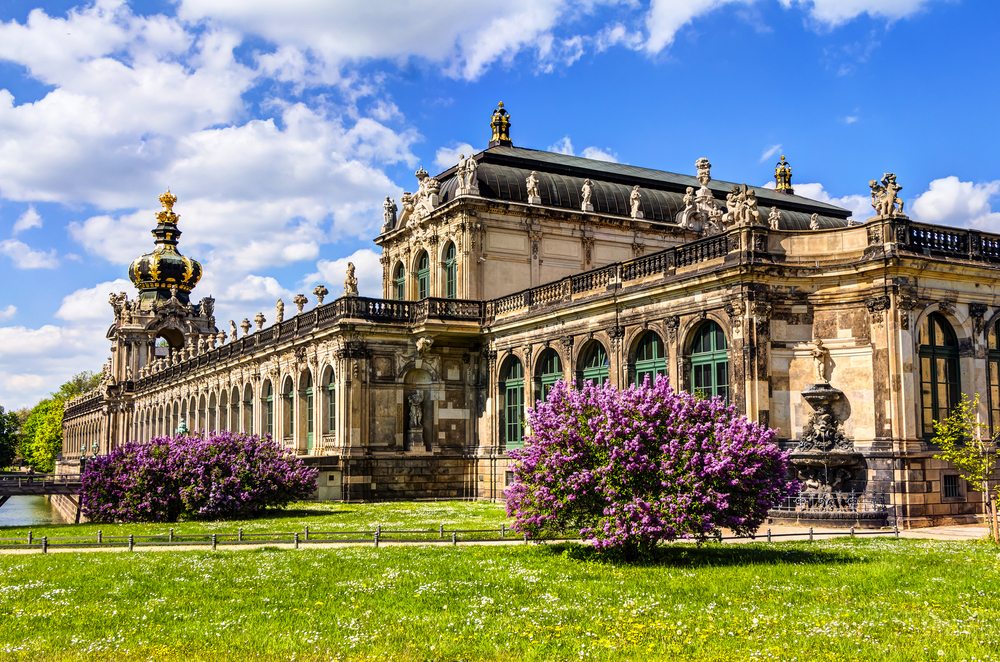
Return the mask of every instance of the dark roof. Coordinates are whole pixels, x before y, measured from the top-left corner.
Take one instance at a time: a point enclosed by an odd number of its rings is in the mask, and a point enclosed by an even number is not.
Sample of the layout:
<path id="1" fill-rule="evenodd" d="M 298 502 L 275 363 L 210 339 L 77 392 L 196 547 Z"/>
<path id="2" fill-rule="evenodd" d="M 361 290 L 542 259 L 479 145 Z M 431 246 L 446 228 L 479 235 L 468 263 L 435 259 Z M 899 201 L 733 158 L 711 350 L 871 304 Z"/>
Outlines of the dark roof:
<path id="1" fill-rule="evenodd" d="M 593 187 L 592 201 L 594 212 L 627 217 L 630 212 L 629 197 L 633 186 L 639 184 L 642 195 L 645 221 L 673 223 L 676 215 L 683 207 L 683 196 L 688 186 L 698 189 L 700 185 L 695 177 L 644 168 L 516 147 L 499 146 L 482 151 L 474 157 L 480 162 L 477 175 L 481 197 L 524 203 L 528 203 L 525 182 L 532 171 L 536 172 L 543 206 L 581 210 L 580 192 L 584 179 L 591 179 Z M 783 212 L 782 227 L 793 230 L 809 230 L 811 213 L 818 213 L 821 228 L 845 227 L 851 212 L 829 204 L 794 195 L 779 194 L 770 188 L 752 187 L 757 195 L 760 215 L 766 220 L 773 204 Z M 442 204 L 452 199 L 458 184 L 453 166 L 436 177 L 441 182 L 440 197 Z M 722 205 L 733 186 L 731 182 L 713 180 L 708 186 Z"/>

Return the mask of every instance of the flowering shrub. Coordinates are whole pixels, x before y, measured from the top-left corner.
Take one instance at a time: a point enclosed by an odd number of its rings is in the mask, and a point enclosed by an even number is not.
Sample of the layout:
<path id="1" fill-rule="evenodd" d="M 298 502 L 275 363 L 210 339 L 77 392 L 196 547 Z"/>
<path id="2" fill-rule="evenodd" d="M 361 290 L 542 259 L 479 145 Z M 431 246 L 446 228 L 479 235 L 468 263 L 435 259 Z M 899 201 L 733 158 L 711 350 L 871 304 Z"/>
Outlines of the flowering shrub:
<path id="1" fill-rule="evenodd" d="M 129 443 L 89 462 L 82 476 L 81 512 L 93 522 L 172 522 L 183 516 L 189 518 L 214 519 L 249 516 L 269 507 L 283 507 L 292 501 L 307 497 L 313 492 L 318 472 L 306 466 L 292 454 L 267 437 L 224 431 L 209 434 L 207 438 L 197 436 L 159 437 L 145 443 L 135 442 Z"/>
<path id="2" fill-rule="evenodd" d="M 736 414 L 719 399 L 703 399 L 689 393 L 672 391 L 666 378 L 658 378 L 654 385 L 634 386 L 622 391 L 608 384 L 571 390 L 563 381 L 556 384 L 546 400 L 527 412 L 529 431 L 524 449 L 513 450 L 515 482 L 506 490 L 508 515 L 515 519 L 514 528 L 534 536 L 545 530 L 560 532 L 576 529 L 598 549 L 645 553 L 658 542 L 682 538 L 703 539 L 717 527 L 727 527 L 740 534 L 754 534 L 770 508 L 797 485 L 786 479 L 789 458 L 773 441 L 775 432 Z"/>

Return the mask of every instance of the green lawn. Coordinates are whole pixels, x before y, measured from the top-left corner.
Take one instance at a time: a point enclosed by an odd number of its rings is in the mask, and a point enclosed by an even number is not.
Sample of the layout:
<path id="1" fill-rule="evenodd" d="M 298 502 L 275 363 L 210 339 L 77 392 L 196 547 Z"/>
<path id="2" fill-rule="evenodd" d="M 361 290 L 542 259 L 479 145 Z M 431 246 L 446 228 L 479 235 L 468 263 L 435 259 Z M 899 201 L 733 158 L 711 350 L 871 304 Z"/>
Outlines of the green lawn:
<path id="1" fill-rule="evenodd" d="M 629 566 L 599 562 L 580 544 L 495 546 L 229 550 L 221 551 L 0 555 L 0 655 L 1 659 L 302 660 L 625 660 L 663 659 L 820 661 L 825 660 L 1000 660 L 1000 552 L 984 543 L 840 538 L 816 543 L 673 545 L 662 548 L 656 563 Z"/>

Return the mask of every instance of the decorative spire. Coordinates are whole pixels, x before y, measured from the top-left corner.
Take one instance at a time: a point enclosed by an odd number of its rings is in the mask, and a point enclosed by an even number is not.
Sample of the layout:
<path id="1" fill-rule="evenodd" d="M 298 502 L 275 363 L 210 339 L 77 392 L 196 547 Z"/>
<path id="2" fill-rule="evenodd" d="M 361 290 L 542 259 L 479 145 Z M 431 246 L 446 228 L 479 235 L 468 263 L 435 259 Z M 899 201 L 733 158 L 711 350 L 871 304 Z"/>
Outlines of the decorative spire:
<path id="1" fill-rule="evenodd" d="M 775 168 L 776 192 L 786 194 L 795 194 L 791 184 L 792 172 L 790 164 L 786 162 L 786 158 L 783 154 Z"/>
<path id="2" fill-rule="evenodd" d="M 502 100 L 498 105 L 497 109 L 493 111 L 490 124 L 492 132 L 489 147 L 504 146 L 513 146 L 509 134 L 509 129 L 510 125 L 509 114 L 504 108 Z"/>
<path id="3" fill-rule="evenodd" d="M 168 186 L 167 191 L 159 196 L 159 200 L 165 211 L 157 212 L 156 217 L 160 223 L 168 223 L 176 225 L 180 217 L 173 212 L 173 206 L 177 201 L 177 197 L 171 193 Z"/>

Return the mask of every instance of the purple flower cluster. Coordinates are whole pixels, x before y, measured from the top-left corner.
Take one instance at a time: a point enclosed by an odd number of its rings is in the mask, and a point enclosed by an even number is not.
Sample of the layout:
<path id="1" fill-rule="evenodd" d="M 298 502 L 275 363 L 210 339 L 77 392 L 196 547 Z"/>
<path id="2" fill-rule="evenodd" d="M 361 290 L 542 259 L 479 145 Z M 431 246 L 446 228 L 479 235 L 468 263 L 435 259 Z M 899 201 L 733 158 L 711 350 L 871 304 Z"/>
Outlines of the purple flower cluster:
<path id="1" fill-rule="evenodd" d="M 622 391 L 609 384 L 597 388 L 589 383 L 579 390 L 557 382 L 547 399 L 529 411 L 526 447 L 509 453 L 515 460 L 515 482 L 506 490 L 508 515 L 515 519 L 515 528 L 532 536 L 545 531 L 576 530 L 600 550 L 648 550 L 658 542 L 682 538 L 703 539 L 719 526 L 746 535 L 754 533 L 765 518 L 768 510 L 797 485 L 788 480 L 788 456 L 773 442 L 776 432 L 740 416 L 720 399 L 703 399 L 690 393 L 674 391 L 663 377 Z"/>
<path id="2" fill-rule="evenodd" d="M 81 512 L 93 522 L 173 522 L 179 518 L 218 519 L 251 516 L 266 508 L 283 507 L 293 501 L 308 497 L 314 490 L 318 473 L 268 437 L 223 431 L 209 434 L 206 438 L 197 435 L 155 438 L 145 443 L 135 442 L 129 443 L 89 462 L 82 476 Z"/>

